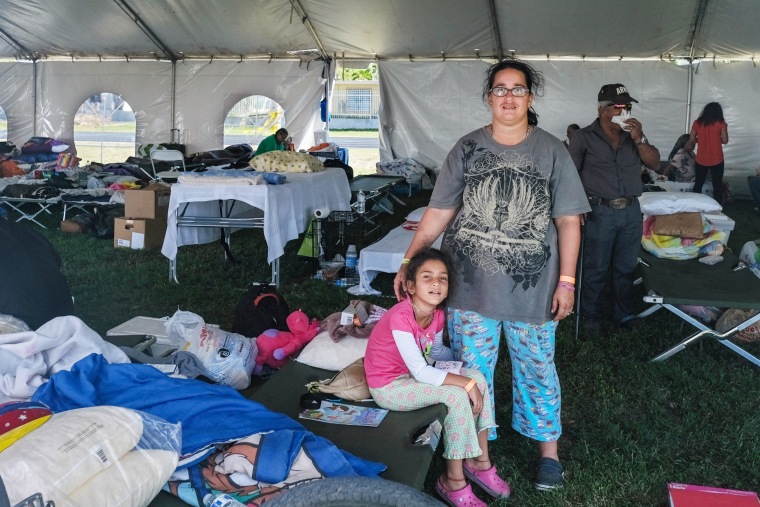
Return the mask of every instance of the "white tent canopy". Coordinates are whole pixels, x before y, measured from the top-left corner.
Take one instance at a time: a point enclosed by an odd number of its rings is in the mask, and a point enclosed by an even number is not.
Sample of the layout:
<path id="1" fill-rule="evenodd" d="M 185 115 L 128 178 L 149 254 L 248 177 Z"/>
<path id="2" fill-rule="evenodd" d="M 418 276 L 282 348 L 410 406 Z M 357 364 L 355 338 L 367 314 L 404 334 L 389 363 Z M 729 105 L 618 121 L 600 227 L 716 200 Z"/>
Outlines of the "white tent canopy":
<path id="1" fill-rule="evenodd" d="M 176 127 L 190 152 L 221 148 L 223 118 L 237 101 L 251 94 L 266 95 L 283 105 L 288 128 L 301 148 L 313 143 L 313 131 L 322 128 L 318 103 L 329 90 L 329 76 L 336 62 L 355 67 L 377 60 L 381 87 L 381 156 L 385 159 L 410 156 L 435 169 L 458 137 L 489 120 L 479 95 L 485 70 L 494 59 L 507 55 L 530 59 L 543 72 L 547 82 L 544 94 L 534 103 L 541 127 L 562 138 L 568 123 L 588 124 L 595 116 L 596 93 L 603 83 L 623 82 L 639 102 L 634 111 L 664 158 L 707 101 L 722 102 L 732 140 L 725 150 L 729 181 L 756 170 L 755 151 L 760 131 L 755 120 L 760 106 L 759 75 L 753 58 L 760 50 L 760 37 L 755 36 L 760 17 L 757 0 L 641 0 L 637 2 L 604 2 L 597 0 L 518 2 L 511 0 L 228 0 L 212 2 L 200 0 L 0 0 L 0 98 L 0 105 L 8 116 L 8 139 L 18 144 L 37 134 L 73 142 L 73 117 L 78 105 L 95 92 L 113 92 L 125 98 L 137 115 L 137 143 L 167 142 Z"/>

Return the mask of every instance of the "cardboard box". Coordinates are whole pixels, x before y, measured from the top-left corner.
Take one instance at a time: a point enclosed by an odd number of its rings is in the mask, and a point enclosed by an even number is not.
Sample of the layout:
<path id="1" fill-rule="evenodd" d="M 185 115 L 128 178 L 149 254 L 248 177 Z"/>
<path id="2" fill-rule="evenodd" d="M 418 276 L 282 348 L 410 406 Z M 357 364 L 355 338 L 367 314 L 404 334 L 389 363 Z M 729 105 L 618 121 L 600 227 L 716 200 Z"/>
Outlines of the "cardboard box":
<path id="1" fill-rule="evenodd" d="M 131 189 L 125 191 L 125 216 L 132 218 L 154 219 L 167 217 L 170 197 L 170 186 L 160 183 L 153 183 L 141 189 Z"/>
<path id="2" fill-rule="evenodd" d="M 160 248 L 163 244 L 167 223 L 167 219 L 155 219 L 133 218 L 120 217 L 115 219 L 114 228 L 114 246 L 118 248 L 145 249 L 151 249 Z"/>
<path id="3" fill-rule="evenodd" d="M 359 304 L 355 305 L 348 304 L 350 305 L 342 311 L 340 325 L 348 325 L 353 324 L 358 327 L 361 327 L 368 318 L 367 312 L 363 306 Z"/>
<path id="4" fill-rule="evenodd" d="M 703 213 L 704 220 L 710 222 L 715 230 L 723 231 L 726 235 L 725 244 L 728 244 L 731 231 L 733 231 L 735 227 L 735 221 L 725 215 L 721 212 L 710 212 L 708 213 Z"/>

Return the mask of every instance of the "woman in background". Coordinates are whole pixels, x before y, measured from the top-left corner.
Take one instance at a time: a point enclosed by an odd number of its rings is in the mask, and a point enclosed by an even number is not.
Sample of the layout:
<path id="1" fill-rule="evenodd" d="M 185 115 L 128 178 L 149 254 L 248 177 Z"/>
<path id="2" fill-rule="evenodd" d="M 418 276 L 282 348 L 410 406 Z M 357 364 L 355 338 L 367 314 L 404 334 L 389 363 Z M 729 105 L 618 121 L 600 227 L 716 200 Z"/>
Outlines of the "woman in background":
<path id="1" fill-rule="evenodd" d="M 702 188 L 709 170 L 713 186 L 713 196 L 718 203 L 723 204 L 723 190 L 724 158 L 722 145 L 727 144 L 729 139 L 721 105 L 715 101 L 706 105 L 699 116 L 693 123 L 689 140 L 685 146 L 686 150 L 693 150 L 694 146 L 698 144 L 695 167 L 696 177 L 693 192 L 702 194 Z"/>

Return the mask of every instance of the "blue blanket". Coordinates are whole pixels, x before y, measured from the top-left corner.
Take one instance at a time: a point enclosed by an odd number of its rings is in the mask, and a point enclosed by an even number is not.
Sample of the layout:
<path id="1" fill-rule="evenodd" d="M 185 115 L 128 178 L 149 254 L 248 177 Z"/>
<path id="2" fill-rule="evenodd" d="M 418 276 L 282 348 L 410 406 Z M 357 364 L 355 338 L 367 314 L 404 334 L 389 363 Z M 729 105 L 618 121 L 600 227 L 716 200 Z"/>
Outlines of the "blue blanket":
<path id="1" fill-rule="evenodd" d="M 58 372 L 35 392 L 32 400 L 46 404 L 54 412 L 101 405 L 113 405 L 146 412 L 173 423 L 182 423 L 182 455 L 194 455 L 191 461 L 185 460 L 180 468 L 195 464 L 214 451 L 216 444 L 235 441 L 255 433 L 272 432 L 266 439 L 267 447 L 261 449 L 261 461 L 256 473 L 256 480 L 273 484 L 285 479 L 301 446 L 311 455 L 325 477 L 350 476 L 363 476 L 376 477 L 386 466 L 359 458 L 339 449 L 329 441 L 310 432 L 288 416 L 271 411 L 260 404 L 245 398 L 232 388 L 209 384 L 193 379 L 174 379 L 148 365 L 132 364 L 109 364 L 100 354 L 91 354 L 74 364 L 71 370 Z"/>

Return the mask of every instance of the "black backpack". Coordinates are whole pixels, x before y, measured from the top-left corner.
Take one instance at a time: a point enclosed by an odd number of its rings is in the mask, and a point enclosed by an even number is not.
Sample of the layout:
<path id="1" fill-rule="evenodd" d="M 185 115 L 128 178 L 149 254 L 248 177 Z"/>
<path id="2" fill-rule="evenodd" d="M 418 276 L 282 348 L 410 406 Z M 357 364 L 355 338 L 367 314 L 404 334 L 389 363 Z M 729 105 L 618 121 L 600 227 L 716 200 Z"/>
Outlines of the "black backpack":
<path id="1" fill-rule="evenodd" d="M 286 320 L 291 312 L 284 298 L 275 287 L 267 283 L 262 284 L 254 283 L 240 299 L 235 311 L 235 319 L 231 331 L 250 338 L 255 338 L 268 329 L 277 329 L 283 331 L 288 331 Z"/>

